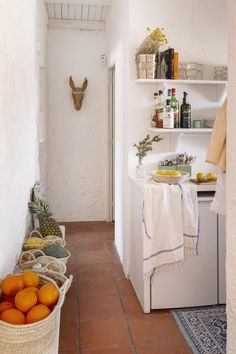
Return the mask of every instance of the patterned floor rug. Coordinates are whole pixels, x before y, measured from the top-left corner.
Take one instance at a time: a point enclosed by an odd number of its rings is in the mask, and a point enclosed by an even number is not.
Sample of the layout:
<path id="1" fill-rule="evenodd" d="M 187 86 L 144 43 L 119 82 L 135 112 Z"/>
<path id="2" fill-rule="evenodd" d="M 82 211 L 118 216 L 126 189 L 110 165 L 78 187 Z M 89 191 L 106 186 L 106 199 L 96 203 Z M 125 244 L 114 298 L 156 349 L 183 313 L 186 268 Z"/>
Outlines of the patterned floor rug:
<path id="1" fill-rule="evenodd" d="M 173 310 L 171 311 L 180 330 L 186 341 L 194 354 L 226 354 L 226 340 L 227 324 L 225 306 L 215 306 L 203 307 L 180 309 Z"/>

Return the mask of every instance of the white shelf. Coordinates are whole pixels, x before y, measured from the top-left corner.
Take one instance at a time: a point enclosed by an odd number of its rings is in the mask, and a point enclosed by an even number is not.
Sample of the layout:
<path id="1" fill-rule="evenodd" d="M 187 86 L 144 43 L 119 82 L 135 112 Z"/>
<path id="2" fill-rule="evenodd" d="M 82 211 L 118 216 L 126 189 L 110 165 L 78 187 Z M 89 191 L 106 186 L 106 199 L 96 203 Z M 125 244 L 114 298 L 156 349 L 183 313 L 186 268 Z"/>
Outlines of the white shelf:
<path id="1" fill-rule="evenodd" d="M 205 85 L 210 85 L 215 88 L 216 92 L 216 101 L 218 101 L 225 97 L 226 93 L 227 85 L 228 81 L 218 80 L 177 80 L 157 79 L 137 79 L 134 83 L 141 84 L 154 84 L 158 85 L 159 89 L 165 90 L 168 86 L 169 85 L 175 86 L 176 85 Z"/>
<path id="2" fill-rule="evenodd" d="M 135 82 L 139 84 L 143 83 L 162 84 L 183 84 L 209 85 L 225 85 L 229 82 L 228 81 L 212 80 L 176 80 L 158 79 L 137 79 Z"/>
<path id="3" fill-rule="evenodd" d="M 153 128 L 149 127 L 146 129 L 150 132 L 157 134 L 170 134 L 169 139 L 170 147 L 171 151 L 177 150 L 176 149 L 181 139 L 181 137 L 185 136 L 196 135 L 210 135 L 213 129 L 209 128 L 177 128 L 171 129 L 157 128 Z"/>
<path id="4" fill-rule="evenodd" d="M 169 133 L 176 134 L 174 133 L 188 134 L 192 133 L 203 134 L 209 134 L 211 133 L 213 129 L 211 128 L 178 128 L 170 129 L 158 128 L 154 128 L 149 127 L 147 130 L 154 133 Z"/>

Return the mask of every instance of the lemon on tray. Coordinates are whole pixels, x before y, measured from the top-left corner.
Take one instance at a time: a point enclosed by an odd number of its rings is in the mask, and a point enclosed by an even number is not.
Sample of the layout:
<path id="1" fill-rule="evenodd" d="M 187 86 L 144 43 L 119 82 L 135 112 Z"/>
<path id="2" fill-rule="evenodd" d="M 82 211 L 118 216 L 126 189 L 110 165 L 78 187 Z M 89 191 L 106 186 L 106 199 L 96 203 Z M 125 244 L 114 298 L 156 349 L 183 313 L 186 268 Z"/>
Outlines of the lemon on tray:
<path id="1" fill-rule="evenodd" d="M 207 174 L 206 177 L 209 181 L 216 181 L 217 180 L 217 176 L 216 173 L 211 172 Z"/>
<path id="2" fill-rule="evenodd" d="M 202 181 L 206 180 L 206 175 L 204 173 L 200 172 L 199 173 L 198 172 L 196 176 L 198 181 Z"/>
<path id="3" fill-rule="evenodd" d="M 204 173 L 200 172 L 199 173 L 198 172 L 196 176 L 197 180 L 197 181 L 202 182 L 206 181 L 207 183 L 208 181 L 212 182 L 217 180 L 217 176 L 216 173 L 212 172 L 208 173 L 205 175 Z"/>

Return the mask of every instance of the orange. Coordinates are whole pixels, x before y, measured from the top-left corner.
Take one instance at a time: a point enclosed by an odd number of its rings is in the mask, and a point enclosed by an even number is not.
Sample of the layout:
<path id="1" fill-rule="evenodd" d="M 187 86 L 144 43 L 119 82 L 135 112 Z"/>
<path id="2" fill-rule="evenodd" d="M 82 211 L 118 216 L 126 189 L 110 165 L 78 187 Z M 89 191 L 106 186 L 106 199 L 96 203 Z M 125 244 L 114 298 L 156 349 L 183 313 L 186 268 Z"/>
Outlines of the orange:
<path id="1" fill-rule="evenodd" d="M 47 317 L 50 313 L 51 312 L 49 308 L 46 306 L 42 304 L 40 304 L 35 306 L 30 309 L 26 316 L 26 322 L 27 324 L 36 322 L 41 320 Z"/>
<path id="2" fill-rule="evenodd" d="M 3 296 L 1 298 L 1 302 L 10 302 L 14 304 L 14 296 L 10 296 L 3 294 Z"/>
<path id="3" fill-rule="evenodd" d="M 22 291 L 25 291 L 23 292 L 28 291 L 26 292 L 31 291 L 34 292 L 37 296 L 37 294 L 39 290 L 37 287 L 35 287 L 31 286 L 33 287 L 28 287 L 23 289 Z"/>
<path id="4" fill-rule="evenodd" d="M 4 312 L 4 311 L 14 307 L 13 303 L 9 302 L 5 302 L 7 301 L 0 303 L 0 314 Z"/>
<path id="5" fill-rule="evenodd" d="M 47 306 L 51 306 L 57 303 L 57 301 L 59 297 L 59 292 L 57 288 L 52 284 L 46 284 L 40 288 L 37 295 L 38 295 L 38 302 Z"/>
<path id="6" fill-rule="evenodd" d="M 16 293 L 24 288 L 24 281 L 21 275 L 10 275 L 3 279 L 1 286 L 3 293 L 9 296 L 14 296 Z"/>
<path id="7" fill-rule="evenodd" d="M 37 273 L 36 273 L 32 271 L 27 271 L 22 274 L 22 277 L 24 281 L 24 286 L 27 287 L 37 287 L 39 285 L 40 279 Z"/>
<path id="8" fill-rule="evenodd" d="M 0 318 L 1 320 L 9 323 L 18 325 L 25 324 L 25 317 L 23 313 L 16 309 L 12 308 L 5 311 L 0 315 Z"/>
<path id="9" fill-rule="evenodd" d="M 37 295 L 32 291 L 28 291 L 22 290 L 17 293 L 15 297 L 15 307 L 22 312 L 26 312 L 31 308 L 37 304 Z"/>

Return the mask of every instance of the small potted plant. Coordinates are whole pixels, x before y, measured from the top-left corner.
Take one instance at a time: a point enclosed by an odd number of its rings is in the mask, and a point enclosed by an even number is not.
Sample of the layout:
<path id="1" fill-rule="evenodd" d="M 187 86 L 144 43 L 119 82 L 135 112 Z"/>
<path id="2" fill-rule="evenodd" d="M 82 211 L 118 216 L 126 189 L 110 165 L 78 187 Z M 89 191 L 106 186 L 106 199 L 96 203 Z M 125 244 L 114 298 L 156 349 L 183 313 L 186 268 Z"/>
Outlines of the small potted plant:
<path id="1" fill-rule="evenodd" d="M 147 34 L 145 38 L 138 49 L 136 55 L 137 73 L 139 79 L 154 79 L 156 70 L 156 58 L 161 50 L 161 48 L 167 44 L 168 42 L 163 28 L 157 28 L 152 31 L 147 27 Z"/>
<path id="2" fill-rule="evenodd" d="M 138 159 L 138 164 L 136 167 L 136 176 L 141 178 L 145 176 L 145 172 L 143 162 L 144 157 L 146 156 L 148 152 L 152 150 L 152 143 L 154 142 L 158 142 L 164 139 L 159 136 L 155 136 L 152 138 L 150 138 L 150 135 L 147 135 L 144 139 L 139 142 L 137 145 L 135 142 L 133 146 L 137 149 L 136 157 L 137 155 Z"/>

